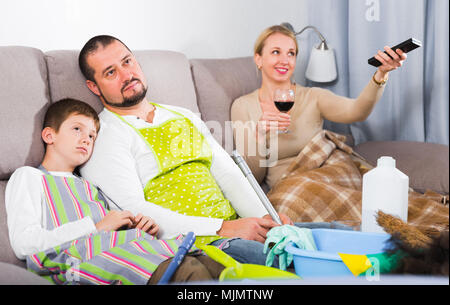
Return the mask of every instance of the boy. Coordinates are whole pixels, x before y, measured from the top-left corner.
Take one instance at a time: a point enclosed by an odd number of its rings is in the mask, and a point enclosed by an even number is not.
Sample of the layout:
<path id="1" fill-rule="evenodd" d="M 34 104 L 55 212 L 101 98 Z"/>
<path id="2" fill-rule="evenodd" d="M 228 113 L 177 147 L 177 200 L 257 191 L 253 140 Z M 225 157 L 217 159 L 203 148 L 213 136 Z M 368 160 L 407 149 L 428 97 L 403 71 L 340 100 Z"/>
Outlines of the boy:
<path id="1" fill-rule="evenodd" d="M 83 102 L 71 99 L 65 99 L 51 105 L 47 111 L 41 136 L 46 146 L 45 155 L 39 168 L 23 167 L 16 170 L 9 180 L 6 190 L 6 206 L 10 243 L 18 259 L 26 259 L 27 268 L 57 284 L 138 284 L 155 283 L 162 274 L 181 243 L 182 236 L 172 240 L 159 240 L 154 237 L 158 231 L 158 225 L 150 218 L 139 214 L 135 216 L 129 211 L 109 211 L 108 206 L 96 187 L 73 173 L 77 167 L 85 163 L 91 155 L 96 136 L 100 128 L 99 119 L 94 109 Z M 172 281 L 205 280 L 217 278 L 223 267 L 206 257 L 187 256 L 173 277 Z M 161 268 L 155 272 L 162 262 Z"/>

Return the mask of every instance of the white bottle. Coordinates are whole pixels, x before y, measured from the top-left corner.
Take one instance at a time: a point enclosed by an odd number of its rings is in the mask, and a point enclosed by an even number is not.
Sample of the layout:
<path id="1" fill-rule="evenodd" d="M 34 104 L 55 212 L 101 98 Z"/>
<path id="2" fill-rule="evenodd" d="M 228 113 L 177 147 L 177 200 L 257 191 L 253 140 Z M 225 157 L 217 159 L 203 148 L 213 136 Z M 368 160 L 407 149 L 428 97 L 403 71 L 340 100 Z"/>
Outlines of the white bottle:
<path id="1" fill-rule="evenodd" d="M 378 159 L 376 168 L 372 169 L 363 176 L 362 195 L 362 223 L 361 230 L 364 232 L 378 232 L 382 233 L 385 231 L 376 223 L 376 215 L 379 209 L 387 214 L 398 217 L 406 223 L 408 214 L 408 200 L 409 180 L 408 176 L 398 170 L 395 166 L 395 158 L 384 156 Z"/>

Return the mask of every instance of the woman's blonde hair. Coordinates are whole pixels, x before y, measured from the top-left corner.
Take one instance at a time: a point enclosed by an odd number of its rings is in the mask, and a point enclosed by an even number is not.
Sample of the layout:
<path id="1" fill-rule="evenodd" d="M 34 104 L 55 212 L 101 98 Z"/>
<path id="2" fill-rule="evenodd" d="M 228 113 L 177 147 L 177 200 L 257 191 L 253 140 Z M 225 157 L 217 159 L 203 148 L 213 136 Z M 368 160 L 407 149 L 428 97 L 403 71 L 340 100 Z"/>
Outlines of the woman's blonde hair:
<path id="1" fill-rule="evenodd" d="M 291 38 L 295 43 L 296 47 L 296 56 L 298 53 L 298 45 L 296 37 L 294 33 L 286 27 L 281 25 L 274 25 L 264 30 L 259 36 L 255 43 L 254 48 L 254 54 L 257 54 L 262 55 L 262 51 L 264 47 L 265 43 L 265 42 L 269 36 L 276 33 L 280 33 Z"/>

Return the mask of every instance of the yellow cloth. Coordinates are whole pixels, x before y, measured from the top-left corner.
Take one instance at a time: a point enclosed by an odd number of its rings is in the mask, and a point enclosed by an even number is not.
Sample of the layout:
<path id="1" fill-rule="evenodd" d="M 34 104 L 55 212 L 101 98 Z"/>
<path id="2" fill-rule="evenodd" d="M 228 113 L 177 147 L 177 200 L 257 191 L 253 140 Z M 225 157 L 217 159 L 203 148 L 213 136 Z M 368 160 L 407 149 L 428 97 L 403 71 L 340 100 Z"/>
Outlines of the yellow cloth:
<path id="1" fill-rule="evenodd" d="M 367 271 L 372 265 L 369 259 L 366 255 L 358 255 L 348 254 L 338 253 L 341 258 L 346 266 L 347 266 L 354 276 L 358 276 L 363 273 Z"/>

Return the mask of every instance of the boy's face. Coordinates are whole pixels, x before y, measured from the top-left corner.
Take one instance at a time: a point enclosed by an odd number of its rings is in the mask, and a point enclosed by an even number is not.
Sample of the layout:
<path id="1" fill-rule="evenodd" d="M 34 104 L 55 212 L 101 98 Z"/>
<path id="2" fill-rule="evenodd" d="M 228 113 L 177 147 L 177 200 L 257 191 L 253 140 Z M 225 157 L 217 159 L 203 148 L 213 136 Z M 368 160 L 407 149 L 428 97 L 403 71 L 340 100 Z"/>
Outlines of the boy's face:
<path id="1" fill-rule="evenodd" d="M 47 153 L 51 151 L 54 160 L 61 164 L 65 164 L 68 168 L 73 170 L 78 166 L 83 164 L 90 158 L 97 133 L 95 123 L 93 119 L 84 115 L 76 114 L 71 114 L 61 125 L 58 132 L 55 132 L 52 128 L 48 127 L 43 130 L 42 136 L 47 145 Z"/>

